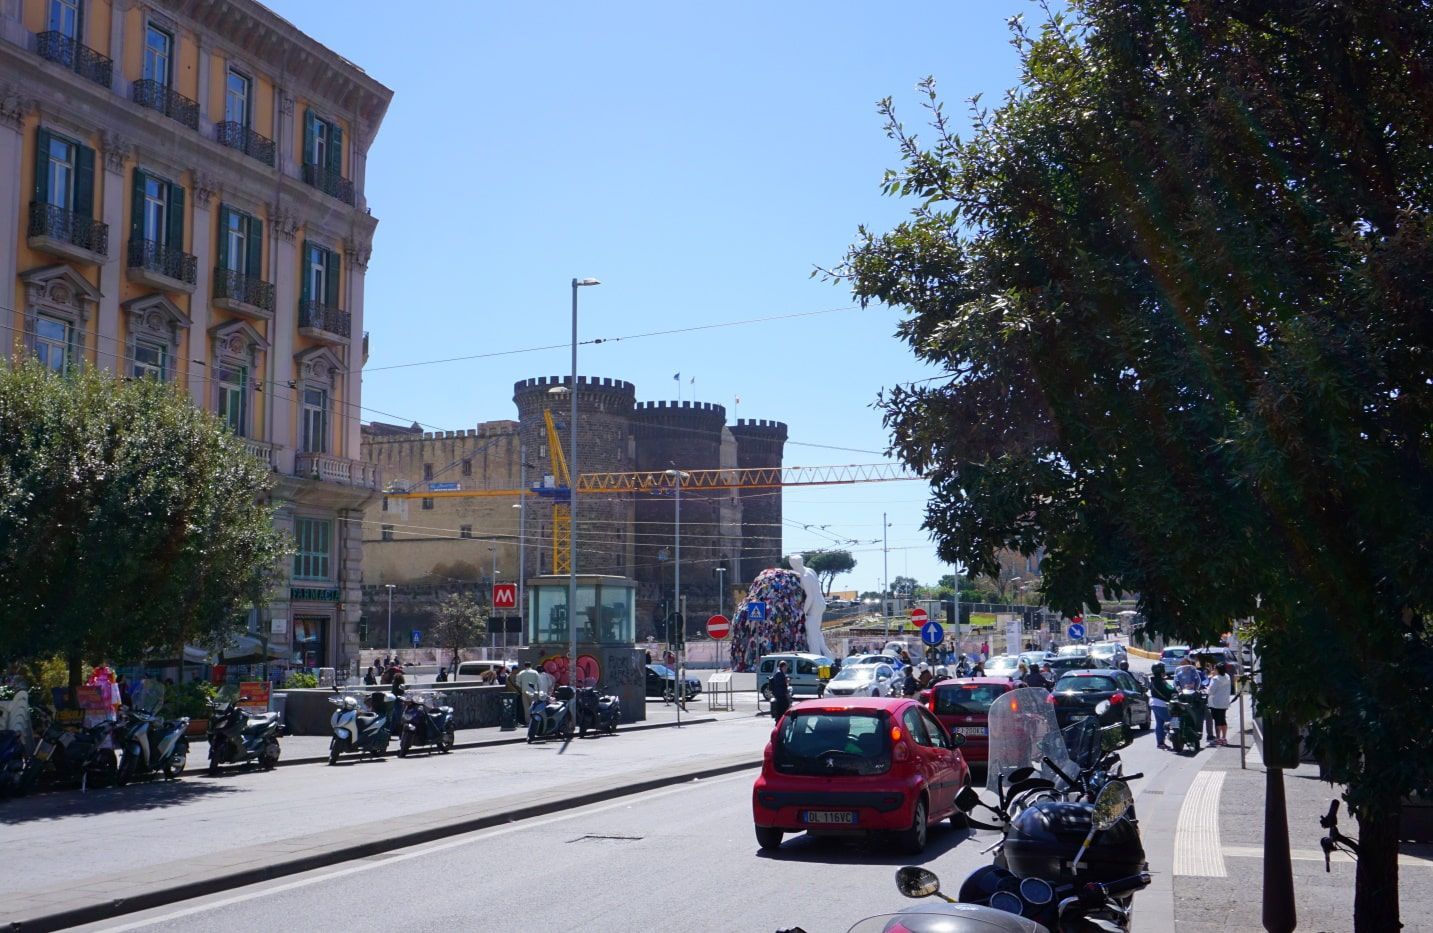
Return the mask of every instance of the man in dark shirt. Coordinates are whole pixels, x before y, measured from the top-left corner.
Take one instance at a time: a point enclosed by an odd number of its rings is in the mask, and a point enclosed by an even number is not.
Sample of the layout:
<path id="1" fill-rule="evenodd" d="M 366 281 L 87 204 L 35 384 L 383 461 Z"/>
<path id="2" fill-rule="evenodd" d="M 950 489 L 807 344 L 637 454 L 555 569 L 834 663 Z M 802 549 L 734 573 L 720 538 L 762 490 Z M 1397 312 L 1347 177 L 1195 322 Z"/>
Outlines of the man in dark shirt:
<path id="1" fill-rule="evenodd" d="M 787 662 L 783 660 L 778 662 L 777 669 L 770 679 L 769 686 L 772 695 L 771 712 L 773 720 L 780 720 L 790 706 L 791 702 L 790 686 L 787 671 Z"/>

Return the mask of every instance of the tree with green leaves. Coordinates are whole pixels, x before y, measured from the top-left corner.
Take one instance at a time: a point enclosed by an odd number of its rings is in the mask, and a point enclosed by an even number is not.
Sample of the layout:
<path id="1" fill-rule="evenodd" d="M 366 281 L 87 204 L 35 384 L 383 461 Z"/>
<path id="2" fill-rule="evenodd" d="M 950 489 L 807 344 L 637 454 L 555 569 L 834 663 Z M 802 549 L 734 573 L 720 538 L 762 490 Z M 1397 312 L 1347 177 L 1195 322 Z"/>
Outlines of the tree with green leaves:
<path id="1" fill-rule="evenodd" d="M 469 593 L 454 593 L 444 596 L 434 614 L 434 621 L 430 631 L 437 646 L 451 652 L 454 659 L 458 658 L 458 652 L 463 648 L 475 646 L 487 633 L 488 615 Z"/>
<path id="2" fill-rule="evenodd" d="M 856 565 L 856 560 L 848 550 L 821 550 L 803 552 L 802 556 L 805 566 L 817 574 L 819 579 L 824 580 L 823 592 L 829 596 L 835 576 L 853 570 Z"/>
<path id="3" fill-rule="evenodd" d="M 885 234 L 863 229 L 840 270 L 859 299 L 905 309 L 898 336 L 946 377 L 894 389 L 881 399 L 896 454 L 933 483 L 926 519 L 942 559 L 994 577 L 1001 547 L 1029 555 L 1044 545 L 1043 597 L 1068 615 L 1133 592 L 1151 630 L 1203 643 L 1248 617 L 1263 650 L 1262 710 L 1301 724 L 1361 826 L 1353 922 L 1360 933 L 1398 929 L 1397 824 L 1401 797 L 1433 791 L 1433 757 L 1417 747 L 1433 705 L 1433 652 L 1427 620 L 1433 605 L 1433 210 L 1433 17 L 1419 0 L 1350 4 L 1319 0 L 1075 0 L 1033 30 L 1012 21 L 1022 78 L 992 111 L 972 101 L 970 131 L 958 133 L 931 80 L 922 85 L 932 133 L 920 139 L 900 123 L 889 98 L 880 106 L 904 164 L 886 174 L 885 191 L 915 201 L 911 218 Z"/>
<path id="4" fill-rule="evenodd" d="M 180 389 L 149 379 L 128 381 L 86 366 L 61 377 L 31 362 L 12 368 L 0 367 L 0 593 L 0 656 L 19 661 L 57 657 L 67 660 L 72 687 L 78 683 L 83 663 L 108 658 L 128 660 L 159 654 L 173 656 L 185 643 L 218 646 L 243 629 L 247 607 L 262 604 L 290 547 L 286 537 L 273 529 L 266 495 L 272 476 L 216 418 L 194 407 Z"/>

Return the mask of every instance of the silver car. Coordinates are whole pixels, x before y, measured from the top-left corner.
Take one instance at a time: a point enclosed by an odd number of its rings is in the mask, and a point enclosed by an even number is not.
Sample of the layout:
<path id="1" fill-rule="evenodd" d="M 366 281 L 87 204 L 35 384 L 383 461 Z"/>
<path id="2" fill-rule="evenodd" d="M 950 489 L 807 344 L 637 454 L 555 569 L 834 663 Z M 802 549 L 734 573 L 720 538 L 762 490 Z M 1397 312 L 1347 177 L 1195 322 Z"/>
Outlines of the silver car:
<path id="1" fill-rule="evenodd" d="M 896 673 L 889 664 L 873 664 L 851 665 L 847 664 L 828 682 L 824 695 L 845 697 L 852 696 L 877 697 L 888 697 L 894 695 Z"/>

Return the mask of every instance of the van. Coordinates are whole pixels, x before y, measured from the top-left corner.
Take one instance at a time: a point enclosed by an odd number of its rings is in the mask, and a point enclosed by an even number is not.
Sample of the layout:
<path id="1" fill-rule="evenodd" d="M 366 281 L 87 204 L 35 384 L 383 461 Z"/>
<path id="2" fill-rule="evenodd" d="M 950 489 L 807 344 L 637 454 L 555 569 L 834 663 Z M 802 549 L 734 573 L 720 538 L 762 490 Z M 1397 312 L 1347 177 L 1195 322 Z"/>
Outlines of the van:
<path id="1" fill-rule="evenodd" d="M 834 665 L 832 659 L 820 655 L 794 652 L 774 654 L 762 657 L 759 661 L 757 670 L 756 687 L 762 698 L 768 701 L 772 698 L 768 682 L 776 671 L 777 663 L 783 660 L 787 661 L 787 673 L 792 695 L 800 693 L 819 697 L 822 689 L 820 670 L 823 666 L 829 669 Z"/>
<path id="2" fill-rule="evenodd" d="M 494 681 L 499 670 L 506 669 L 511 673 L 516 665 L 511 662 L 500 660 L 473 660 L 460 662 L 456 673 L 453 679 L 454 682 L 483 682 L 485 673 L 492 672 Z"/>

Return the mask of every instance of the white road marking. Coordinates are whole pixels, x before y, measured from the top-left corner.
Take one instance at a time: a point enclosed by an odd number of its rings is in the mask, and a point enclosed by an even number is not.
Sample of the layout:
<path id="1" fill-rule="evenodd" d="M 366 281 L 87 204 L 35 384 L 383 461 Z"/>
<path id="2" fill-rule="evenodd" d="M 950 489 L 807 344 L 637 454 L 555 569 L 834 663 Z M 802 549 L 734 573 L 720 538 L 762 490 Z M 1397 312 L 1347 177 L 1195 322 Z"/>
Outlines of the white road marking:
<path id="1" fill-rule="evenodd" d="M 1173 873 L 1177 875 L 1227 878 L 1218 825 L 1220 797 L 1226 772 L 1205 770 L 1196 775 L 1186 796 L 1180 812 L 1175 840 Z"/>
<path id="2" fill-rule="evenodd" d="M 1233 858 L 1254 858 L 1263 859 L 1264 854 L 1263 848 L 1256 846 L 1226 846 L 1223 850 L 1225 856 Z M 1419 867 L 1433 869 L 1433 859 L 1414 855 L 1400 854 L 1398 858 L 1399 867 Z M 1291 849 L 1290 856 L 1293 860 L 1313 861 L 1322 862 L 1324 857 L 1321 850 L 1301 849 Z M 1334 852 L 1331 859 L 1333 863 L 1346 864 L 1355 864 L 1356 860 L 1351 856 L 1342 852 Z"/>
<path id="3" fill-rule="evenodd" d="M 209 902 L 162 915 L 102 929 L 99 933 L 121 933 L 144 928 L 271 895 L 294 890 L 419 857 L 483 841 L 504 835 L 630 806 L 636 803 L 680 793 L 695 787 L 723 783 L 741 778 L 751 780 L 749 772 L 737 772 L 732 774 L 709 779 L 694 779 L 669 788 L 626 797 L 599 807 L 586 807 L 545 818 L 522 821 L 505 827 L 471 833 L 453 840 L 405 850 L 381 859 L 364 860 L 344 868 Z"/>

